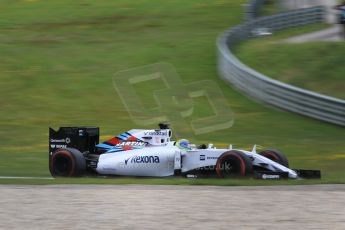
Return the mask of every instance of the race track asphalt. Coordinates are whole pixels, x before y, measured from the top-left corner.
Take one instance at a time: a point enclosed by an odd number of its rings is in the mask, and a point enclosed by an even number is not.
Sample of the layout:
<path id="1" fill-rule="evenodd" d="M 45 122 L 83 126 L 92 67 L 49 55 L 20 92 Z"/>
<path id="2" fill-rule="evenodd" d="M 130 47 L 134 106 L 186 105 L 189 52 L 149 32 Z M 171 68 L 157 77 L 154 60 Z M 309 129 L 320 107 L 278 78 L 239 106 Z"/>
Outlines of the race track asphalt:
<path id="1" fill-rule="evenodd" d="M 177 186 L 111 185 L 55 185 L 35 186 L 13 185 L 0 185 L 0 229 L 165 229 L 297 229 L 345 229 L 345 185 L 286 186 L 248 187 Z"/>

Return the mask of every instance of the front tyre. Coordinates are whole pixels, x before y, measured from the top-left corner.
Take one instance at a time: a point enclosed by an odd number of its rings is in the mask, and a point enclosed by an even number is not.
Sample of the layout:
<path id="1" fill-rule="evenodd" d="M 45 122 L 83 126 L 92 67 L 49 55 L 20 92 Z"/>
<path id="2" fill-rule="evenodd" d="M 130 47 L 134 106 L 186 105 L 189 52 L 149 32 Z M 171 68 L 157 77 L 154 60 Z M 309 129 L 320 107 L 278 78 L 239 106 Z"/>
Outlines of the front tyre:
<path id="1" fill-rule="evenodd" d="M 85 159 L 83 155 L 79 150 L 72 148 L 66 148 L 64 149 L 59 149 L 54 152 L 51 156 L 49 164 L 49 168 L 50 172 L 53 177 L 75 177 L 80 176 L 84 174 L 86 169 L 86 163 Z"/>
<path id="2" fill-rule="evenodd" d="M 244 177 L 252 174 L 253 170 L 252 163 L 251 159 L 245 154 L 239 151 L 233 150 L 232 150 L 222 154 L 218 159 L 216 165 L 216 172 L 218 177 L 221 178 L 229 178 Z"/>
<path id="3" fill-rule="evenodd" d="M 284 166 L 288 168 L 289 168 L 289 164 L 288 160 L 286 156 L 280 152 L 274 149 L 267 149 L 269 150 L 265 150 L 259 153 L 259 155 L 261 155 L 267 158 Z"/>

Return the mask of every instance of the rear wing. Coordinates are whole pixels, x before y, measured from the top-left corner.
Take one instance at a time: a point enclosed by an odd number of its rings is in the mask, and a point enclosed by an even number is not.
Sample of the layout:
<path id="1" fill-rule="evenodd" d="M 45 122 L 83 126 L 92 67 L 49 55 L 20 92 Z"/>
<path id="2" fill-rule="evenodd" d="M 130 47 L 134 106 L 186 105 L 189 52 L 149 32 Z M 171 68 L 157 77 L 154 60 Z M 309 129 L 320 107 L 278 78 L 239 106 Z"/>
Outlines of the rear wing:
<path id="1" fill-rule="evenodd" d="M 73 148 L 77 149 L 81 152 L 85 152 L 87 151 L 91 153 L 95 153 L 95 147 L 99 142 L 99 127 L 60 127 L 56 132 L 53 128 L 49 128 L 49 156 L 58 149 L 63 148 Z"/>

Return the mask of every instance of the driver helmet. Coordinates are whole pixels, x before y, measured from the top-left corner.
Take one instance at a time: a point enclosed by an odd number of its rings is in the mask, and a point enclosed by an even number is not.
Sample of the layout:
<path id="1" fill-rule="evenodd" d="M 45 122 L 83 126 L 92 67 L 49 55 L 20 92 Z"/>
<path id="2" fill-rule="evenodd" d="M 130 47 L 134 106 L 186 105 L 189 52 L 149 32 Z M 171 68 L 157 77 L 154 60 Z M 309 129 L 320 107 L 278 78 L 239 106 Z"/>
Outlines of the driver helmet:
<path id="1" fill-rule="evenodd" d="M 180 148 L 189 149 L 189 144 L 190 144 L 188 140 L 184 139 L 181 139 L 176 142 L 176 146 Z"/>

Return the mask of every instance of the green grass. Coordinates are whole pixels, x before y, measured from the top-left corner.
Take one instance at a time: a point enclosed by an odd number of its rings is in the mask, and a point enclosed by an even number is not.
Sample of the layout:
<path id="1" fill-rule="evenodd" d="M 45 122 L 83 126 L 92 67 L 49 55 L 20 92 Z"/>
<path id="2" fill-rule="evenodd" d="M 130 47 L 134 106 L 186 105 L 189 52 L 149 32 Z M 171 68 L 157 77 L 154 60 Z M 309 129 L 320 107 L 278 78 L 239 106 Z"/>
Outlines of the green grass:
<path id="1" fill-rule="evenodd" d="M 315 29 L 323 28 L 323 25 L 307 26 L 301 29 L 295 29 L 282 32 L 269 38 L 251 40 L 243 43 L 236 48 L 235 51 L 240 60 L 247 64 L 247 65 L 268 76 L 299 87 L 335 97 L 345 99 L 345 71 L 344 67 L 345 43 L 341 42 L 313 42 L 294 44 L 284 43 L 282 39 L 299 34 L 305 33 Z"/>
<path id="2" fill-rule="evenodd" d="M 232 128 L 195 136 L 190 139 L 197 144 L 211 142 L 223 148 L 231 142 L 235 147 L 250 149 L 251 145 L 257 143 L 267 148 L 276 147 L 287 155 L 292 166 L 296 168 L 314 168 L 323 170 L 324 179 L 320 181 L 286 182 L 291 183 L 345 183 L 345 172 L 343 168 L 345 161 L 345 133 L 343 128 L 265 106 L 252 101 L 236 91 L 219 79 L 216 69 L 216 54 L 215 39 L 225 29 L 240 23 L 242 18 L 242 5 L 247 0 L 229 1 L 149 1 L 119 1 L 103 0 L 97 1 L 77 0 L 72 2 L 64 0 L 53 0 L 49 1 L 1 1 L 0 40 L 0 176 L 49 176 L 47 147 L 49 126 L 55 127 L 73 125 L 100 125 L 103 141 L 106 136 L 115 135 L 132 128 L 149 128 L 153 126 L 134 124 L 114 88 L 112 82 L 112 78 L 116 72 L 157 62 L 168 62 L 174 66 L 185 84 L 202 80 L 213 80 L 218 84 L 234 114 L 235 122 Z M 93 183 L 214 184 L 226 185 L 267 183 L 254 181 L 236 181 L 169 179 L 87 179 L 65 179 L 49 181 L 41 180 L 13 180 L 1 179 L 0 183 Z M 146 92 L 160 87 L 161 83 L 157 80 L 156 85 L 139 84 L 136 88 L 147 106 L 152 95 Z M 208 115 L 207 102 L 202 97 L 195 100 L 195 110 L 192 116 Z"/>

